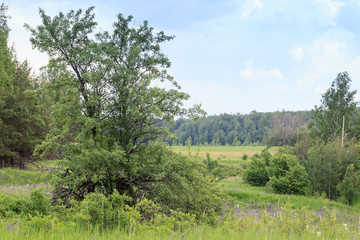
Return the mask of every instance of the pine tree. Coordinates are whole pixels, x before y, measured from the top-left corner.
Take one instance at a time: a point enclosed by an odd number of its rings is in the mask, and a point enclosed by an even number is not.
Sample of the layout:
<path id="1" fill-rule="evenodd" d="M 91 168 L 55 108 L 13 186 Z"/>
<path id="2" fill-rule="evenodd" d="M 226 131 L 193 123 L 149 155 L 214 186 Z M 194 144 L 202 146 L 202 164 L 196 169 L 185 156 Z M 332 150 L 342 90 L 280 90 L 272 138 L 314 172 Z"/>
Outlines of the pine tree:
<path id="1" fill-rule="evenodd" d="M 3 3 L 0 8 L 0 167 L 11 166 L 17 165 L 22 168 L 26 167 L 24 166 L 25 160 L 30 158 L 33 152 L 35 146 L 40 140 L 44 134 L 44 123 L 39 114 L 39 109 L 37 96 L 33 93 L 34 87 L 34 80 L 31 76 L 29 67 L 27 62 L 20 63 L 14 56 L 14 51 L 8 47 L 8 35 L 10 30 L 7 25 L 8 16 L 6 14 L 7 8 Z"/>

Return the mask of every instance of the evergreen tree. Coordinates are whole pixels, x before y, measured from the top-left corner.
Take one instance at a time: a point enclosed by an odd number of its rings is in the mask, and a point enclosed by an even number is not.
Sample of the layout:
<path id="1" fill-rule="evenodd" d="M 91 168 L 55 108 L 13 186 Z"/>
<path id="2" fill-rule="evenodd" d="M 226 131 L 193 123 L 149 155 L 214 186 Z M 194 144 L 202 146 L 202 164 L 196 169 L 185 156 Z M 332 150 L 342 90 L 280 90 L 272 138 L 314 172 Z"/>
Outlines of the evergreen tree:
<path id="1" fill-rule="evenodd" d="M 19 63 L 14 57 L 13 50 L 8 47 L 8 34 L 10 30 L 7 25 L 7 21 L 8 17 L 6 13 L 7 8 L 2 4 L 0 8 L 0 167 L 17 165 L 21 167 L 25 167 L 25 160 L 30 158 L 33 152 L 35 146 L 42 138 L 45 130 L 44 123 L 39 113 L 38 98 L 33 92 L 35 89 L 34 80 L 31 76 L 29 67 L 27 62 Z"/>

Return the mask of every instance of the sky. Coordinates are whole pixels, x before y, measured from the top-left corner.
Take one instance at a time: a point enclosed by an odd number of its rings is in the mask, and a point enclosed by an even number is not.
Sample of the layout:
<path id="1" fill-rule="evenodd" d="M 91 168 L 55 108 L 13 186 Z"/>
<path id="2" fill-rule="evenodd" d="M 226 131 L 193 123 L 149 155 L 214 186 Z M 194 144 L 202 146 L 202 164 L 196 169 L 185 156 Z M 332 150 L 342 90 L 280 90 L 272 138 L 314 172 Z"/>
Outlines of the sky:
<path id="1" fill-rule="evenodd" d="M 40 25 L 39 8 L 43 8 L 48 15 L 53 16 L 61 12 L 66 13 L 70 10 L 85 9 L 94 5 L 99 31 L 104 30 L 110 31 L 118 13 L 133 16 L 137 26 L 146 19 L 154 29 L 163 31 L 168 35 L 176 35 L 175 39 L 162 45 L 162 50 L 172 62 L 169 72 L 181 86 L 181 90 L 190 94 L 191 98 L 184 105 L 189 107 L 194 104 L 201 104 L 203 109 L 210 115 L 226 113 L 233 114 L 239 113 L 246 114 L 254 110 L 261 112 L 310 110 L 321 103 L 321 96 L 328 89 L 338 73 L 347 71 L 352 79 L 351 90 L 360 90 L 360 0 L 235 0 L 80 0 L 76 1 L 58 0 L 3 0 L 11 17 L 8 23 L 11 30 L 9 42 L 14 45 L 18 59 L 23 60 L 27 59 L 36 74 L 39 68 L 47 64 L 48 59 L 46 54 L 33 49 L 29 41 L 30 33 L 22 26 L 26 23 L 33 27 Z M 360 94 L 356 94 L 356 101 L 360 101 Z"/>

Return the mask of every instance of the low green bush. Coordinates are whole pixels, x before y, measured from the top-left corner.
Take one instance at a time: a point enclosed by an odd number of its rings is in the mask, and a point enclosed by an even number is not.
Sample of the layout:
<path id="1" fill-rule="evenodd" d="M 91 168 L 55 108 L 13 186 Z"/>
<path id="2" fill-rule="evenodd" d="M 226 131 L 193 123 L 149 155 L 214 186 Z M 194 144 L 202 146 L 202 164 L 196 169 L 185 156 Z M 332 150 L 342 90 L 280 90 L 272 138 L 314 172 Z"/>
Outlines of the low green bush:
<path id="1" fill-rule="evenodd" d="M 50 204 L 50 199 L 44 194 L 37 190 L 31 193 L 29 198 L 22 196 L 13 196 L 5 194 L 0 191 L 0 216 L 20 214 L 26 214 L 34 216 L 38 214 L 42 214 L 45 215 L 49 214 Z"/>
<path id="2" fill-rule="evenodd" d="M 296 156 L 288 154 L 281 153 L 277 153 L 272 157 L 268 169 L 269 181 L 267 185 L 274 193 L 287 194 L 295 194 L 304 195 L 310 193 L 310 181 L 307 173 L 305 169 L 299 162 Z"/>
<path id="3" fill-rule="evenodd" d="M 265 186 L 269 179 L 267 171 L 267 167 L 269 166 L 269 163 L 271 155 L 268 151 L 264 151 L 260 154 L 256 154 L 251 157 L 251 160 L 247 167 L 248 168 L 244 171 L 243 178 L 245 182 L 250 184 L 254 186 Z"/>

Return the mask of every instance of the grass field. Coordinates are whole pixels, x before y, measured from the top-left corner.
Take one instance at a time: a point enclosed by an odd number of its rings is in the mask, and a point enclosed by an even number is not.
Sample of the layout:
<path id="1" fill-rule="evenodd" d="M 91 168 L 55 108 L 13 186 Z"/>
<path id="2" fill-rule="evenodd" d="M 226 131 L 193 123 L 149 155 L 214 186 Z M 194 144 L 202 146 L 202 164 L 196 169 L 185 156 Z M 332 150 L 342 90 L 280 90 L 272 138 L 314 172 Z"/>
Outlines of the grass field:
<path id="1" fill-rule="evenodd" d="M 231 200 L 226 205 L 222 213 L 213 225 L 198 223 L 179 229 L 169 229 L 165 226 L 149 225 L 139 222 L 130 229 L 110 228 L 102 231 L 98 226 L 85 228 L 72 221 L 68 222 L 62 221 L 53 215 L 43 216 L 27 216 L 21 214 L 9 217 L 5 215 L 0 217 L 0 239 L 25 239 L 29 240 L 48 239 L 82 239 L 86 240 L 113 239 L 211 239 L 277 239 L 356 239 L 360 239 L 360 213 L 359 209 L 321 198 L 301 196 L 293 196 L 268 193 L 264 187 L 255 187 L 242 183 L 241 177 L 232 177 L 222 181 L 220 185 L 224 192 Z M 21 170 L 9 170 L 3 169 L 0 173 L 8 179 L 16 179 Z M 40 180 L 30 177 L 35 174 L 31 171 L 21 171 L 22 177 L 29 178 L 26 184 L 30 183 L 39 184 Z M 4 186 L 4 181 L 0 185 Z"/>
<path id="2" fill-rule="evenodd" d="M 170 146 L 174 151 L 179 152 L 183 154 L 188 154 L 189 152 L 194 155 L 198 154 L 202 158 L 206 158 L 206 154 L 209 153 L 211 158 L 226 162 L 227 160 L 234 162 L 241 160 L 244 154 L 251 156 L 262 151 L 267 147 L 263 146 L 192 146 L 189 150 L 189 146 Z M 268 150 L 272 153 L 277 151 L 277 147 L 272 147 Z"/>
<path id="3" fill-rule="evenodd" d="M 284 195 L 270 193 L 266 187 L 255 187 L 243 183 L 241 176 L 228 177 L 220 182 L 219 186 L 226 196 L 226 200 L 222 214 L 216 217 L 216 222 L 211 225 L 198 222 L 182 228 L 172 228 L 156 224 L 156 220 L 151 223 L 136 222 L 128 229 L 121 228 L 116 226 L 102 230 L 99 225 L 83 227 L 73 220 L 64 220 L 51 212 L 47 215 L 40 215 L 14 214 L 5 210 L 9 204 L 25 204 L 29 202 L 29 193 L 37 189 L 49 195 L 48 183 L 50 179 L 48 172 L 44 171 L 45 167 L 53 166 L 55 162 L 49 161 L 39 170 L 0 169 L 0 239 L 25 239 L 29 240 L 36 239 L 82 239 L 87 240 L 110 239 L 226 239 L 319 239 L 360 239 L 360 205 L 350 206 L 319 197 L 307 196 Z M 199 148 L 205 152 L 213 152 L 219 155 L 228 153 L 229 158 L 220 159 L 219 162 L 229 164 L 247 164 L 250 160 L 229 159 L 232 152 L 250 155 L 256 152 L 260 152 L 265 147 L 214 147 L 204 146 Z M 177 151 L 187 153 L 187 147 L 172 147 Z M 192 155 L 200 151 L 198 146 L 191 149 Z M 6 199 L 14 202 L 5 202 Z M 271 149 L 274 153 L 277 149 Z"/>

